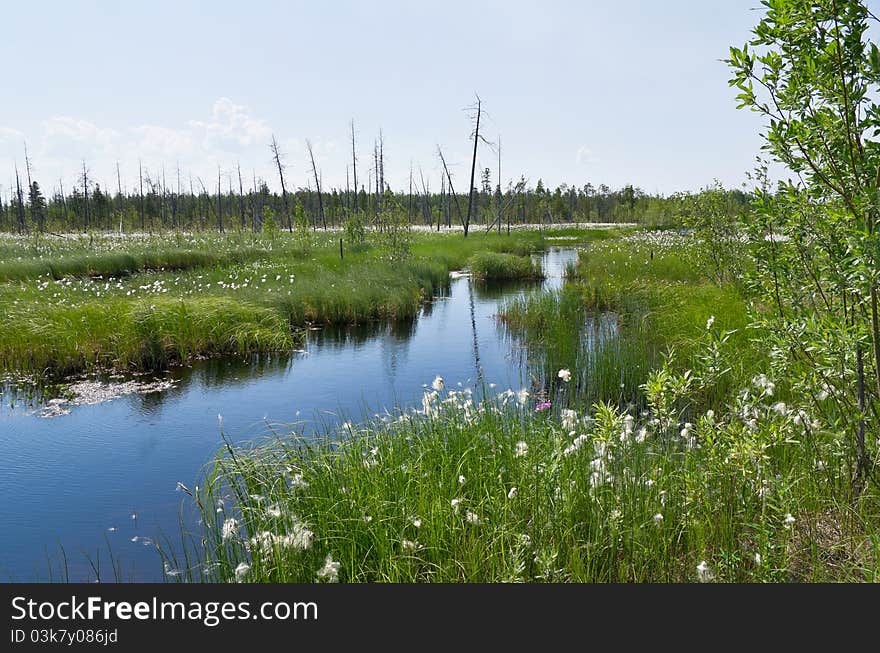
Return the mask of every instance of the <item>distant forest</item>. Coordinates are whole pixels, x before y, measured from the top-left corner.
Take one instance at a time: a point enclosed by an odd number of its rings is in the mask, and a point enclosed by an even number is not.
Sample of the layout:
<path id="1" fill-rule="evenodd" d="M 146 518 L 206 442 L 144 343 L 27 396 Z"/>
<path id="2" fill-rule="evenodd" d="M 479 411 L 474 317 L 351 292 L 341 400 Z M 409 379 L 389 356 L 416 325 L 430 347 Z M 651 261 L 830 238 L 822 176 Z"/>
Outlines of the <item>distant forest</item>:
<path id="1" fill-rule="evenodd" d="M 393 210 L 402 222 L 437 228 L 468 224 L 472 227 L 533 223 L 634 222 L 650 226 L 672 226 L 678 224 L 686 194 L 652 195 L 630 184 L 618 189 L 587 183 L 580 187 L 563 184 L 551 190 L 540 179 L 532 186 L 524 178 L 503 188 L 489 167 L 475 172 L 472 194 L 457 188 L 438 147 L 444 171 L 438 192 L 430 189 L 421 172 L 410 175 L 409 187 L 394 192 L 384 178 L 384 158 L 380 141 L 374 149 L 366 184 L 357 185 L 357 164 L 353 155 L 353 183 L 343 188 L 323 189 L 312 158 L 312 175 L 305 187 L 289 187 L 284 172 L 283 157 L 273 136 L 270 146 L 282 192 L 271 191 L 265 179 L 245 178 L 239 169 L 207 181 L 174 170 L 170 180 L 163 169 L 157 173 L 139 166 L 136 189 L 123 190 L 117 164 L 116 188 L 103 187 L 91 178 L 85 163 L 77 181 L 68 187 L 60 179 L 49 195 L 37 180 L 31 178 L 31 167 L 26 155 L 26 170 L 15 169 L 12 187 L 0 201 L 0 233 L 111 232 L 220 231 L 262 231 L 267 228 L 293 231 L 296 226 L 318 229 L 343 226 L 352 215 L 362 222 L 380 224 L 383 214 Z M 727 204 L 732 212 L 740 212 L 748 206 L 752 195 L 738 190 L 727 190 Z"/>

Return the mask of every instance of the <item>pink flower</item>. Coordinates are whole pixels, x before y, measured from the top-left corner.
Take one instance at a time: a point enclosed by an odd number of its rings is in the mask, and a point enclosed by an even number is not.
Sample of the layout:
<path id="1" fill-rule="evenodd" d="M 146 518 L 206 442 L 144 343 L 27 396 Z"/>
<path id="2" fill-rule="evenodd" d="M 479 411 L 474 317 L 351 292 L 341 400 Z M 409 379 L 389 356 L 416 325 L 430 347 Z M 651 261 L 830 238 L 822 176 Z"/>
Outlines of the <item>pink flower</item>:
<path id="1" fill-rule="evenodd" d="M 552 405 L 550 401 L 542 401 L 537 404 L 535 410 L 537 411 L 541 411 L 548 410 L 552 407 L 550 406 Z"/>

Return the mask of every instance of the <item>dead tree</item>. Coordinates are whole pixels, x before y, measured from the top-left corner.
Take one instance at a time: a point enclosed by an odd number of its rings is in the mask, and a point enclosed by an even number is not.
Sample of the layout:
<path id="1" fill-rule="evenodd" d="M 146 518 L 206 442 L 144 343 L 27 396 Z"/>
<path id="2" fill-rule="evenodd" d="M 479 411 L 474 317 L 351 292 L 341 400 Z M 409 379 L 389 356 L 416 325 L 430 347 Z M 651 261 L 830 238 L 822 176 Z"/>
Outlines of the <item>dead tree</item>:
<path id="1" fill-rule="evenodd" d="M 218 167 L 217 202 L 218 226 L 219 230 L 222 234 L 224 232 L 222 212 L 222 201 L 221 178 L 221 170 L 219 164 Z"/>
<path id="2" fill-rule="evenodd" d="M 498 150 L 498 175 L 497 198 L 497 203 L 498 213 L 497 217 L 498 227 L 498 234 L 501 234 L 502 216 L 502 200 L 501 183 L 502 179 L 501 174 L 501 137 L 499 133 L 497 146 Z"/>
<path id="3" fill-rule="evenodd" d="M 351 124 L 351 138 L 352 160 L 353 184 L 354 191 L 353 206 L 354 213 L 357 213 L 358 209 L 358 193 L 357 174 L 356 163 L 355 130 L 354 122 L 352 119 Z"/>
<path id="4" fill-rule="evenodd" d="M 142 233 L 146 231 L 145 216 L 145 208 L 143 188 L 143 178 L 142 163 L 139 159 L 139 204 L 141 221 Z"/>
<path id="5" fill-rule="evenodd" d="M 282 198 L 283 206 L 287 222 L 288 231 L 292 234 L 292 224 L 288 204 L 286 187 L 283 172 L 284 165 L 283 167 L 281 160 L 283 155 L 280 151 L 275 137 L 273 133 L 270 146 L 277 168 L 282 188 Z"/>
<path id="6" fill-rule="evenodd" d="M 88 187 L 88 173 L 85 162 L 83 159 L 82 174 L 82 181 L 84 196 L 84 226 L 87 231 L 89 227 L 89 210 Z"/>
<path id="7" fill-rule="evenodd" d="M 323 229 L 326 230 L 327 228 L 324 212 L 321 186 L 314 158 L 312 145 L 310 141 L 306 140 L 307 147 L 309 154 L 316 184 L 318 201 L 319 214 Z"/>
<path id="8" fill-rule="evenodd" d="M 117 212 L 117 217 L 119 217 L 120 223 L 120 234 L 123 230 L 122 220 L 123 210 L 123 196 L 121 182 L 120 166 L 118 161 L 116 162 L 117 180 L 117 196 L 116 200 Z"/>
<path id="9" fill-rule="evenodd" d="M 465 224 L 460 205 L 458 196 L 455 192 L 451 177 L 443 155 L 442 150 L 438 144 L 438 153 L 443 166 L 447 181 L 449 185 L 449 191 L 454 199 L 457 212 L 460 222 L 464 228 Z"/>
<path id="10" fill-rule="evenodd" d="M 239 183 L 239 198 L 240 220 L 241 228 L 243 232 L 246 226 L 246 222 L 245 207 L 243 195 L 243 185 L 241 173 L 240 162 L 237 166 L 238 179 Z"/>
<path id="11" fill-rule="evenodd" d="M 478 144 L 480 137 L 479 133 L 481 113 L 481 100 L 478 95 L 476 97 L 477 101 L 475 106 L 476 112 L 476 120 L 475 129 L 473 133 L 474 144 L 473 151 L 471 172 L 467 214 L 464 226 L 464 236 L 467 237 L 471 218 L 473 205 L 474 185 L 475 169 L 476 165 Z"/>
<path id="12" fill-rule="evenodd" d="M 18 231 L 19 235 L 23 234 L 26 228 L 26 220 L 24 206 L 22 189 L 21 189 L 19 172 L 16 164 L 15 168 L 16 184 L 17 207 L 18 223 Z"/>

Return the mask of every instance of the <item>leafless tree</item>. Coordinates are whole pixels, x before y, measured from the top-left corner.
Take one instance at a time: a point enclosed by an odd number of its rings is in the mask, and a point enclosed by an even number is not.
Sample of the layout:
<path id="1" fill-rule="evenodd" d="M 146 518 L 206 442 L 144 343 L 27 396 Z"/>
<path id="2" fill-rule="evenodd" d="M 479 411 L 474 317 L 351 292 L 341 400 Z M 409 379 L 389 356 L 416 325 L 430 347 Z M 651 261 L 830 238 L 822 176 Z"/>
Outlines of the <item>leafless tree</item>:
<path id="1" fill-rule="evenodd" d="M 289 233 L 292 233 L 292 223 L 288 204 L 286 187 L 283 173 L 284 169 L 282 162 L 283 155 L 280 150 L 275 137 L 273 133 L 270 148 L 273 154 L 273 158 L 276 164 L 282 188 L 282 196 L 283 206 L 286 218 Z"/>
<path id="2" fill-rule="evenodd" d="M 310 141 L 306 140 L 307 147 L 316 184 L 318 200 L 319 214 L 323 229 L 327 228 L 324 212 L 321 186 L 314 158 L 312 145 Z"/>

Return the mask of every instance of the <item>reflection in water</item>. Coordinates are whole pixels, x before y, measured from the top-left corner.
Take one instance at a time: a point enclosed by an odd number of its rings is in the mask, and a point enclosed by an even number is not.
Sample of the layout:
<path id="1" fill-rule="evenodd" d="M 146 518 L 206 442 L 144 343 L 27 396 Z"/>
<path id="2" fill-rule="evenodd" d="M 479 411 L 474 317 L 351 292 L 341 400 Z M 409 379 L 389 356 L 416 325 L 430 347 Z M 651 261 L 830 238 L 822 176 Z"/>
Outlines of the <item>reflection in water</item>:
<path id="1" fill-rule="evenodd" d="M 161 565 L 144 539 L 177 532 L 182 495 L 174 490 L 179 481 L 190 487 L 200 484 L 204 468 L 223 445 L 216 416 L 223 415 L 223 436 L 236 443 L 266 433 L 267 423 L 294 424 L 309 434 L 322 427 L 399 406 L 419 406 L 423 389 L 439 373 L 450 387 L 472 386 L 477 399 L 487 383 L 498 384 L 492 392 L 531 385 L 527 352 L 496 323 L 498 300 L 541 287 L 558 288 L 564 264 L 577 256 L 573 249 L 549 252 L 543 262 L 549 278 L 540 286 L 486 287 L 458 277 L 413 320 L 308 331 L 303 351 L 204 360 L 159 376 L 175 382 L 166 392 L 127 396 L 104 404 L 75 407 L 69 415 L 43 420 L 4 394 L 5 408 L 0 409 L 0 495 L 8 499 L 0 503 L 0 580 L 45 580 L 48 559 L 57 557 L 57 543 L 66 547 L 71 580 L 84 580 L 94 575 L 86 559 L 74 552 L 105 552 L 109 541 L 115 559 L 122 561 L 126 579 L 161 580 Z"/>

